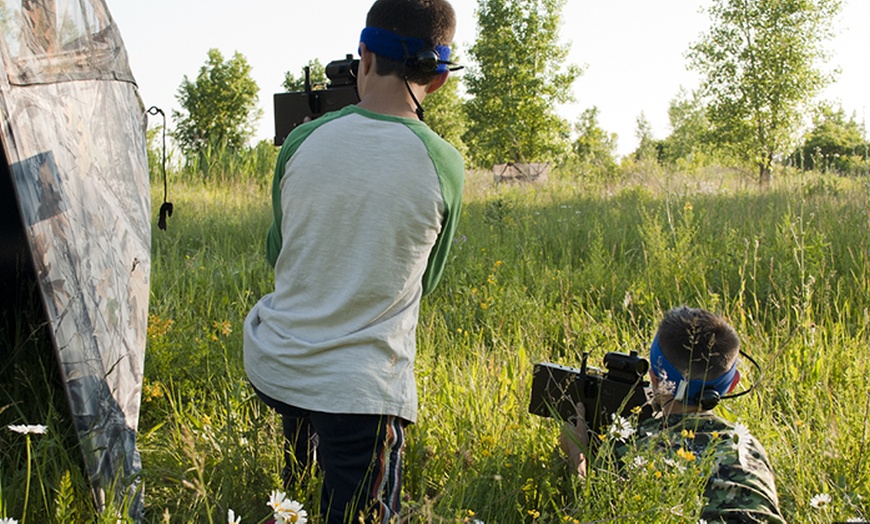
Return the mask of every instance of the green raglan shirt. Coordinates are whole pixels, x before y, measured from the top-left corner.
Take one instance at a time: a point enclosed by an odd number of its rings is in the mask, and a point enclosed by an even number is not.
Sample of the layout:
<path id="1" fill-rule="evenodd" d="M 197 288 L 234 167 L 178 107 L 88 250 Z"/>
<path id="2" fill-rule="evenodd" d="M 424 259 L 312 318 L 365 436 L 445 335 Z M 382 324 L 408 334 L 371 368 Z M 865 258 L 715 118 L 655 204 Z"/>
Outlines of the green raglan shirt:
<path id="1" fill-rule="evenodd" d="M 367 112 L 353 105 L 296 128 L 288 137 L 279 154 L 272 190 L 274 221 L 267 235 L 267 258 L 275 269 L 275 290 L 256 303 L 245 321 L 244 346 L 246 372 L 253 385 L 268 396 L 291 405 L 320 412 L 396 415 L 414 423 L 417 413 L 416 383 L 413 370 L 416 351 L 416 331 L 421 297 L 435 288 L 442 274 L 459 217 L 465 168 L 458 152 L 420 121 Z"/>
<path id="2" fill-rule="evenodd" d="M 281 183 L 286 171 L 286 163 L 299 147 L 318 127 L 338 118 L 355 113 L 377 120 L 397 122 L 408 127 L 427 147 L 437 173 L 445 206 L 445 217 L 442 233 L 432 251 L 423 280 L 423 296 L 429 294 L 437 285 L 441 278 L 458 221 L 461 206 L 464 181 L 464 162 L 454 147 L 445 141 L 420 121 L 373 113 L 351 105 L 339 111 L 331 113 L 297 128 L 285 141 L 279 155 L 273 179 L 272 194 L 273 222 L 267 233 L 266 248 L 266 258 L 273 267 L 282 246 L 282 237 L 280 226 L 283 214 L 281 199 Z"/>

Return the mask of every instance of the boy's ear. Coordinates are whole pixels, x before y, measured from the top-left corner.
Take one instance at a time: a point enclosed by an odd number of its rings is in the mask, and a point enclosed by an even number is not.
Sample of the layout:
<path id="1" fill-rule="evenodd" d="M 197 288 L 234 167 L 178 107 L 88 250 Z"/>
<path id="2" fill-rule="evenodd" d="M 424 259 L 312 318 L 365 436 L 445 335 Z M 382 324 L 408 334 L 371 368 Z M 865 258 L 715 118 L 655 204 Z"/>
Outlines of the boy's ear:
<path id="1" fill-rule="evenodd" d="M 375 54 L 367 49 L 366 45 L 360 41 L 359 47 L 360 61 L 360 68 L 358 76 L 369 73 L 370 68 L 374 66 L 374 60 Z"/>
<path id="2" fill-rule="evenodd" d="M 736 372 L 733 380 L 726 393 L 727 394 L 732 392 L 736 387 L 740 380 L 741 376 L 739 370 L 736 370 Z"/>
<path id="3" fill-rule="evenodd" d="M 446 72 L 441 73 L 426 86 L 426 93 L 427 95 L 432 93 L 441 87 L 447 80 L 449 75 L 449 71 L 444 71 Z"/>

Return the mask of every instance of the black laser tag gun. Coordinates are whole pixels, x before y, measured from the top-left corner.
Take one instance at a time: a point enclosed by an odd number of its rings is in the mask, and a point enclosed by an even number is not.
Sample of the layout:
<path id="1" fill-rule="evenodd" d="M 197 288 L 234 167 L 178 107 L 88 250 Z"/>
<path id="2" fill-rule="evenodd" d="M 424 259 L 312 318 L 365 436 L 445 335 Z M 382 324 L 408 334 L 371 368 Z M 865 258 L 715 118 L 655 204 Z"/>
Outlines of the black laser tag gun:
<path id="1" fill-rule="evenodd" d="M 653 412 L 650 401 L 651 391 L 645 376 L 649 368 L 649 361 L 639 356 L 635 350 L 629 353 L 609 352 L 603 357 L 606 370 L 587 366 L 588 353 L 584 353 L 580 369 L 548 363 L 539 363 L 534 366 L 529 412 L 544 417 L 555 417 L 565 420 L 576 418 L 576 403 L 583 402 L 587 427 L 597 434 L 611 425 L 614 413 L 627 418 L 639 409 L 638 418 L 642 420 L 651 416 Z"/>
<path id="2" fill-rule="evenodd" d="M 305 91 L 278 93 L 273 95 L 275 124 L 275 133 L 274 144 L 279 147 L 295 127 L 304 122 L 306 117 L 313 120 L 325 113 L 359 102 L 359 97 L 356 87 L 356 81 L 359 61 L 349 54 L 344 59 L 332 61 L 324 69 L 329 82 L 324 86 L 311 84 L 309 67 L 305 66 Z"/>

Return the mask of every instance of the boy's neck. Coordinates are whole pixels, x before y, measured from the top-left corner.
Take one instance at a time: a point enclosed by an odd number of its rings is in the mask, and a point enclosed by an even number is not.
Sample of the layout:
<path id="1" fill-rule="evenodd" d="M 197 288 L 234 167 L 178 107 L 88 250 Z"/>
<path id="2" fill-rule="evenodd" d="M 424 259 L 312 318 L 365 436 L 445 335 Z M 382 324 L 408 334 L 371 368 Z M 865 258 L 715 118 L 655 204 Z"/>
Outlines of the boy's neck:
<path id="1" fill-rule="evenodd" d="M 366 80 L 366 87 L 357 106 L 363 109 L 377 113 L 408 118 L 417 119 L 416 106 L 405 84 L 405 80 L 397 76 L 391 75 L 385 76 L 371 75 Z M 426 87 L 410 81 L 409 85 L 417 99 L 421 104 L 426 95 Z"/>

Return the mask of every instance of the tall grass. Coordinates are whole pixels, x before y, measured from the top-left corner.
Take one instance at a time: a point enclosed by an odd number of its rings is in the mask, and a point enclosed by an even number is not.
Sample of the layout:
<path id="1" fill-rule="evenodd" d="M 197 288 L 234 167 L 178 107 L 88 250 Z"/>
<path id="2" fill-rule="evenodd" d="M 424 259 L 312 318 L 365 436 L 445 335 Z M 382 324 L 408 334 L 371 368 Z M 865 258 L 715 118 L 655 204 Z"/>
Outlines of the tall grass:
<path id="1" fill-rule="evenodd" d="M 866 378 L 870 372 L 870 209 L 867 180 L 792 173 L 761 189 L 734 173 L 712 170 L 691 176 L 661 171 L 637 171 L 614 183 L 554 180 L 542 185 L 493 186 L 487 173 L 469 173 L 463 214 L 443 281 L 421 308 L 416 369 L 421 403 L 419 422 L 409 429 L 405 460 L 405 508 L 410 522 L 563 522 L 567 521 L 696 522 L 703 488 L 695 471 L 681 472 L 657 463 L 627 478 L 602 456 L 592 460 L 592 475 L 582 481 L 571 474 L 557 449 L 558 423 L 527 414 L 532 364 L 545 360 L 576 366 L 585 350 L 597 366 L 606 351 L 645 350 L 664 311 L 683 303 L 725 313 L 741 335 L 743 346 L 760 364 L 764 374 L 743 366 L 744 383 L 760 382 L 754 393 L 718 407 L 720 415 L 746 424 L 767 448 L 776 473 L 783 512 L 791 522 L 825 522 L 870 516 L 870 442 L 870 387 Z M 242 323 L 257 299 L 272 289 L 272 273 L 263 258 L 264 235 L 271 219 L 267 176 L 219 184 L 176 181 L 170 191 L 176 210 L 165 232 L 154 230 L 151 307 L 140 438 L 149 522 L 223 522 L 230 507 L 248 523 L 268 517 L 268 491 L 279 487 L 282 461 L 280 420 L 253 395 L 242 368 Z M 310 471 L 290 497 L 303 502 L 317 523 L 319 476 Z M 809 507 L 812 496 L 829 493 L 833 501 L 825 510 Z M 8 475 L 5 461 L 0 463 L 5 501 Z M 163 186 L 154 184 L 155 216 Z"/>
<path id="2" fill-rule="evenodd" d="M 742 370 L 748 382 L 762 378 L 756 393 L 720 407 L 723 416 L 745 422 L 766 445 L 778 477 L 783 509 L 789 520 L 811 522 L 866 515 L 870 468 L 863 457 L 867 450 L 868 358 L 870 235 L 866 181 L 794 174 L 763 190 L 730 173 L 713 171 L 693 178 L 671 173 L 641 174 L 615 185 L 552 182 L 537 186 L 492 186 L 486 174 L 470 174 L 463 215 L 443 282 L 421 309 L 417 368 L 421 402 L 420 422 L 411 428 L 406 456 L 406 504 L 412 521 L 447 522 L 478 519 L 488 522 L 624 519 L 639 521 L 690 521 L 699 509 L 699 486 L 676 474 L 667 482 L 593 475 L 583 483 L 569 475 L 556 447 L 557 425 L 526 414 L 532 364 L 543 359 L 576 365 L 583 350 L 597 363 L 606 351 L 644 351 L 663 311 L 682 303 L 726 313 L 742 335 L 744 347 L 763 365 L 763 378 L 750 368 Z M 280 483 L 280 422 L 253 397 L 241 369 L 241 327 L 244 316 L 259 296 L 270 291 L 272 276 L 262 257 L 264 232 L 269 222 L 268 191 L 263 185 L 235 184 L 230 190 L 192 185 L 176 189 L 184 195 L 172 229 L 155 235 L 152 316 L 146 391 L 161 391 L 145 403 L 143 445 L 143 461 L 149 478 L 151 511 L 184 521 L 218 517 L 229 506 L 242 515 L 266 515 L 265 494 Z M 296 496 L 316 515 L 318 482 L 315 475 Z M 834 502 L 826 511 L 808 507 L 812 495 L 830 492 Z M 245 470 L 246 486 L 237 486 L 238 466 Z"/>
<path id="3" fill-rule="evenodd" d="M 32 285 L 32 276 L 22 273 L 18 289 L 5 289 L 5 293 L 16 294 L 16 299 L 4 302 L 18 307 L 0 312 L 0 424 L 0 518 L 14 518 L 22 522 L 107 522 L 97 512 L 90 492 L 62 384 L 54 349 Z M 46 426 L 46 434 L 21 434 L 9 428 L 13 426 Z M 117 514 L 124 501 L 109 501 L 107 515 Z"/>

